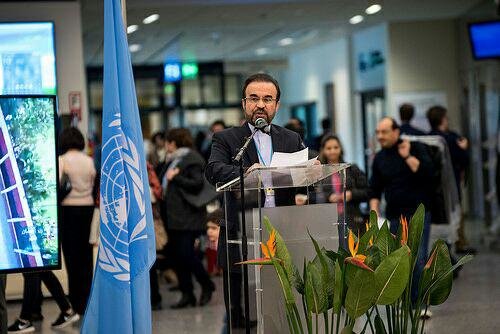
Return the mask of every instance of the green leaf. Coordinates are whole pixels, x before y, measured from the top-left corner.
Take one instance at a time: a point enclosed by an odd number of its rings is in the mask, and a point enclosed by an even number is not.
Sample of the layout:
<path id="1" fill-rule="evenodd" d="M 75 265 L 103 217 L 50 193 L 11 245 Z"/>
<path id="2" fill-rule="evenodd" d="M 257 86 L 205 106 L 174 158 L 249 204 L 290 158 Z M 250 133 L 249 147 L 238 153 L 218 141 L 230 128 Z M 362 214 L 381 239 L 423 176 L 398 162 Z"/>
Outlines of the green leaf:
<path id="1" fill-rule="evenodd" d="M 393 250 L 393 246 L 394 240 L 390 232 L 387 221 L 386 220 L 378 232 L 374 241 L 374 245 L 376 245 L 380 251 L 383 258 L 389 255 Z"/>
<path id="2" fill-rule="evenodd" d="M 452 274 L 453 270 L 473 259 L 465 257 L 459 260 L 455 266 L 452 266 L 447 244 L 442 240 L 437 240 L 434 245 L 428 262 L 423 271 L 420 286 L 421 293 L 424 293 L 424 302 L 430 305 L 439 305 L 445 302 L 451 292 L 453 280 Z"/>
<path id="3" fill-rule="evenodd" d="M 308 307 L 311 312 L 316 314 L 320 314 L 328 310 L 328 297 L 327 292 L 325 288 L 325 283 L 322 278 L 321 267 L 317 265 L 310 261 L 307 266 L 307 281 L 305 285 L 305 293 Z"/>
<path id="4" fill-rule="evenodd" d="M 366 254 L 367 247 L 368 249 L 369 247 L 369 242 L 372 237 L 374 237 L 376 230 L 374 229 L 370 229 L 362 235 L 358 240 L 359 244 L 358 250 L 358 254 Z"/>
<path id="5" fill-rule="evenodd" d="M 355 332 L 353 330 L 353 325 L 348 325 L 342 329 L 340 333 L 343 334 L 355 334 Z"/>
<path id="6" fill-rule="evenodd" d="M 419 249 L 420 247 L 420 243 L 424 227 L 425 209 L 424 205 L 420 204 L 417 209 L 415 213 L 412 217 L 409 223 L 408 230 L 408 245 L 411 250 L 412 256 L 412 260 L 411 264 L 412 268 L 418 256 Z"/>
<path id="7" fill-rule="evenodd" d="M 387 334 L 387 332 L 384 325 L 383 321 L 379 315 L 377 314 L 375 318 L 375 330 L 376 334 Z"/>
<path id="8" fill-rule="evenodd" d="M 370 229 L 374 227 L 378 230 L 378 217 L 376 211 L 372 210 L 370 212 L 369 221 Z"/>
<path id="9" fill-rule="evenodd" d="M 304 284 L 301 277 L 297 267 L 294 264 L 291 256 L 281 235 L 274 227 L 266 215 L 263 219 L 264 224 L 269 234 L 273 229 L 276 230 L 276 252 L 275 256 L 280 259 L 283 263 L 283 267 L 287 274 L 289 278 L 291 283 L 300 294 L 303 294 L 304 290 Z"/>
<path id="10" fill-rule="evenodd" d="M 374 305 L 373 303 L 376 292 L 374 281 L 374 273 L 369 271 L 358 269 L 354 281 L 350 285 L 347 291 L 345 306 L 347 312 L 351 318 L 356 319 L 365 313 L 368 309 Z"/>
<path id="11" fill-rule="evenodd" d="M 335 290 L 333 302 L 333 312 L 339 314 L 342 306 L 343 298 L 344 286 L 342 269 L 339 263 L 340 262 L 335 262 L 335 277 L 334 290 Z"/>
<path id="12" fill-rule="evenodd" d="M 276 271 L 279 280 L 282 287 L 283 295 L 284 293 L 285 303 L 288 305 L 294 305 L 295 303 L 295 298 L 289 278 L 281 263 L 276 258 L 272 258 L 273 265 Z"/>
<path id="13" fill-rule="evenodd" d="M 410 275 L 410 258 L 409 254 L 410 250 L 407 246 L 403 246 L 387 256 L 380 264 L 375 271 L 374 276 L 375 277 L 376 293 L 375 304 L 382 305 L 388 305 L 394 303 L 401 295 L 404 291 L 408 283 Z"/>
<path id="14" fill-rule="evenodd" d="M 334 263 L 326 254 L 326 249 L 320 249 L 318 244 L 308 231 L 308 233 L 311 239 L 315 249 L 317 255 L 313 261 L 314 265 L 320 268 L 321 272 L 321 286 L 327 296 L 328 300 L 328 308 L 331 308 L 333 305 L 334 285 L 335 279 Z"/>

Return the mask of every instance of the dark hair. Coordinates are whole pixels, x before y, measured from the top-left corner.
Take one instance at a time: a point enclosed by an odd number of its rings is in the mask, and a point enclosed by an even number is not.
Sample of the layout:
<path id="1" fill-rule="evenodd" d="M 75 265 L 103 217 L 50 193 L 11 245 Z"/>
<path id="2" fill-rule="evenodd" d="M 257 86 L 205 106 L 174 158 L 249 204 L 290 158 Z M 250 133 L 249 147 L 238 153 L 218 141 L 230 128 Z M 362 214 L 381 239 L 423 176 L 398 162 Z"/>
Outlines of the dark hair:
<path id="1" fill-rule="evenodd" d="M 404 103 L 399 108 L 399 112 L 401 121 L 404 122 L 408 122 L 413 118 L 415 110 L 413 105 L 412 104 Z"/>
<path id="2" fill-rule="evenodd" d="M 220 119 L 219 120 L 215 120 L 210 126 L 210 128 L 212 128 L 217 125 L 221 125 L 224 129 L 226 128 L 226 124 L 225 124 L 224 120 Z"/>
<path id="3" fill-rule="evenodd" d="M 443 120 L 446 115 L 447 111 L 444 107 L 440 106 L 434 106 L 430 108 L 429 108 L 426 114 L 428 120 L 432 129 L 434 130 L 438 128 L 441 124 Z"/>
<path id="4" fill-rule="evenodd" d="M 80 151 L 85 148 L 85 142 L 84 138 L 82 134 L 78 129 L 74 127 L 70 127 L 65 129 L 60 133 L 59 140 L 60 153 L 62 154 L 66 153 L 69 149 L 75 149 Z"/>
<path id="5" fill-rule="evenodd" d="M 321 122 L 321 126 L 323 130 L 330 130 L 331 126 L 331 122 L 330 118 L 324 118 Z"/>
<path id="6" fill-rule="evenodd" d="M 216 210 L 212 212 L 207 215 L 206 222 L 211 222 L 215 223 L 219 225 L 223 222 L 224 218 L 224 211 L 221 209 L 216 209 Z"/>
<path id="7" fill-rule="evenodd" d="M 343 163 L 344 161 L 344 156 L 343 158 L 344 151 L 343 146 L 338 136 L 334 135 L 329 135 L 322 138 L 320 146 L 320 153 L 321 151 L 320 157 L 320 161 L 323 163 L 327 163 L 326 159 L 322 153 L 322 151 L 324 148 L 327 142 L 331 140 L 336 140 L 340 146 L 340 150 L 339 163 Z"/>
<path id="8" fill-rule="evenodd" d="M 164 139 L 164 134 L 165 136 L 164 132 L 161 131 L 157 131 L 159 132 L 156 132 L 152 135 L 151 140 L 154 144 L 155 143 L 157 138 Z"/>
<path id="9" fill-rule="evenodd" d="M 185 147 L 192 148 L 194 143 L 191 134 L 188 129 L 182 128 L 173 128 L 167 132 L 165 136 L 165 140 L 169 142 L 175 142 L 177 148 Z"/>
<path id="10" fill-rule="evenodd" d="M 280 100 L 280 96 L 281 94 L 279 85 L 277 81 L 271 76 L 267 74 L 263 73 L 258 73 L 252 75 L 245 80 L 242 91 L 242 98 L 246 98 L 246 90 L 249 84 L 253 82 L 267 82 L 272 83 L 276 87 L 277 93 L 276 100 L 278 101 Z"/>
<path id="11" fill-rule="evenodd" d="M 297 126 L 290 122 L 283 127 L 294 132 L 298 134 L 303 141 L 305 137 L 305 128 L 302 126 L 301 125 Z M 299 119 L 300 124 L 302 124 L 302 123 Z"/>

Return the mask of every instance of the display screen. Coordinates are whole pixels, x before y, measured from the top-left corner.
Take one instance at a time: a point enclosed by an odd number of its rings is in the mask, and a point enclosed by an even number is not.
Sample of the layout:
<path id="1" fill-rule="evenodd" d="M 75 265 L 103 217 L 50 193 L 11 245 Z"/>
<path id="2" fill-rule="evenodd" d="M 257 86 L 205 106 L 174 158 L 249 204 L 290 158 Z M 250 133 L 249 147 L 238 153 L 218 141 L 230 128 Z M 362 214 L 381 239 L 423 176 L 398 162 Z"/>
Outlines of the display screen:
<path id="1" fill-rule="evenodd" d="M 0 94 L 56 94 L 56 73 L 54 39 L 54 24 L 51 22 L 5 22 L 0 24 Z"/>
<path id="2" fill-rule="evenodd" d="M 491 21 L 489 22 L 473 23 L 469 25 L 469 34 L 473 52 L 474 58 L 479 59 L 500 58 L 500 21 Z"/>
<path id="3" fill-rule="evenodd" d="M 15 272 L 46 268 L 54 269 L 60 267 L 59 239 L 58 241 L 57 168 L 55 118 L 55 96 L 0 96 L 0 272 Z"/>

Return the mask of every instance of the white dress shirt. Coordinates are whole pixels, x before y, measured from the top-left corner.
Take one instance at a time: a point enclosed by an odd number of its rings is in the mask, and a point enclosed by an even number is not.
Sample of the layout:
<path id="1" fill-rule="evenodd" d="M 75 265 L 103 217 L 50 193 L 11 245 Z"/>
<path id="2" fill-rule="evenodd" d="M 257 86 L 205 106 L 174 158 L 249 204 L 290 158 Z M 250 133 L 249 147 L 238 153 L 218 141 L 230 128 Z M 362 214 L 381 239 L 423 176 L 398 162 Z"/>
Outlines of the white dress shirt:
<path id="1" fill-rule="evenodd" d="M 265 166 L 270 166 L 273 154 L 272 141 L 270 134 L 267 134 L 262 131 L 257 131 L 253 138 L 257 152 L 258 157 L 261 164 Z M 273 191 L 266 191 L 264 207 L 275 207 L 275 197 Z M 262 182 L 266 189 L 272 189 L 272 180 L 270 175 L 264 175 Z M 254 131 L 255 127 L 248 122 L 249 127 L 252 132 Z"/>

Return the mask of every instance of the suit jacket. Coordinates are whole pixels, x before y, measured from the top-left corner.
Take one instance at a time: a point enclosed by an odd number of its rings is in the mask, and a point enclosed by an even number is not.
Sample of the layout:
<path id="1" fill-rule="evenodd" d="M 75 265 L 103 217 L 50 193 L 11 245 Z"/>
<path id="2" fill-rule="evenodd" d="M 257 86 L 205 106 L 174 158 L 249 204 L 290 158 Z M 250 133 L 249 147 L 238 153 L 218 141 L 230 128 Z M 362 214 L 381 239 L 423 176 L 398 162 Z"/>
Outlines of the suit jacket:
<path id="1" fill-rule="evenodd" d="M 251 135 L 251 130 L 246 122 L 243 126 L 230 128 L 214 134 L 212 142 L 211 154 L 205 172 L 207 178 L 214 186 L 218 183 L 225 183 L 239 177 L 239 166 L 233 163 L 233 159 L 244 144 L 247 137 Z M 279 152 L 292 153 L 303 149 L 304 147 L 300 135 L 292 131 L 273 124 L 271 128 L 272 147 L 274 152 Z M 228 223 L 227 228 L 229 234 L 228 238 L 236 238 L 239 230 L 239 220 L 238 215 L 240 207 L 236 198 L 232 192 L 227 198 L 226 206 L 229 208 L 226 219 Z M 292 189 L 275 189 L 275 202 L 277 206 L 293 205 L 295 202 L 295 191 Z M 242 158 L 243 167 L 247 168 L 260 161 L 259 160 L 254 141 L 252 140 Z M 218 253 L 218 263 L 224 268 L 226 268 L 225 239 L 226 228 L 221 228 L 220 231 Z M 234 263 L 240 260 L 238 249 L 229 250 L 230 263 Z"/>

